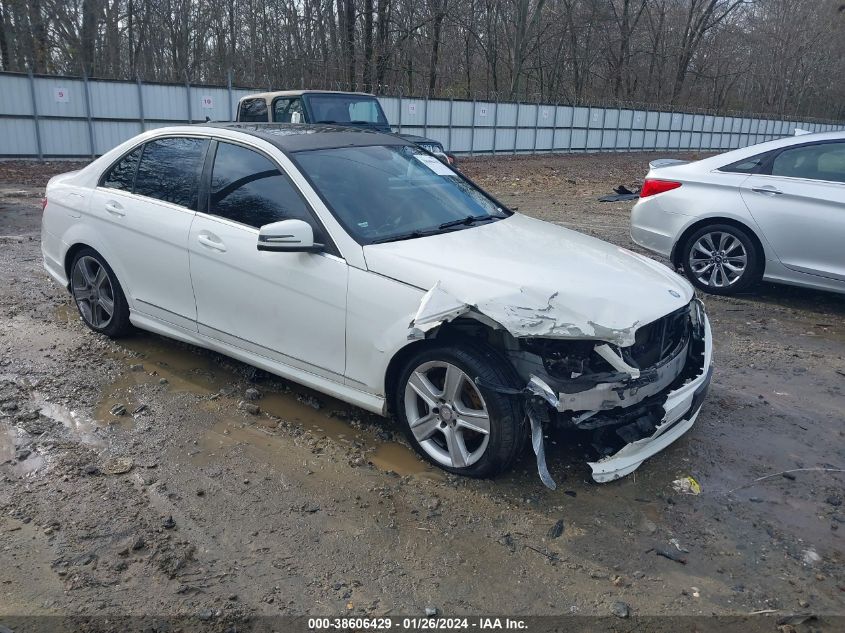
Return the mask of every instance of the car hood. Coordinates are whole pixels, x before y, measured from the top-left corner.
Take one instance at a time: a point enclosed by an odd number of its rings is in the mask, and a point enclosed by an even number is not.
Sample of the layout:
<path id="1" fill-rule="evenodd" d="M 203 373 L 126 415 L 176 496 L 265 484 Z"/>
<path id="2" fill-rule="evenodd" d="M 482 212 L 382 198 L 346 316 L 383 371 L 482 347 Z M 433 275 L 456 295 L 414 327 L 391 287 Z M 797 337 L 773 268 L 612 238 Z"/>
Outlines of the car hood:
<path id="1" fill-rule="evenodd" d="M 432 139 L 425 137 L 417 135 L 409 134 L 396 134 L 401 138 L 408 141 L 416 144 L 425 143 L 430 144 L 441 145 L 441 143 Z"/>
<path id="2" fill-rule="evenodd" d="M 636 329 L 686 305 L 695 296 L 691 286 L 666 266 L 622 248 L 565 228 L 517 214 L 506 219 L 462 230 L 410 240 L 365 246 L 364 253 L 369 270 L 427 291 L 412 322 L 414 326 L 434 325 L 468 312 L 488 318 L 518 337 L 576 338 L 601 340 L 624 346 L 633 345 Z"/>

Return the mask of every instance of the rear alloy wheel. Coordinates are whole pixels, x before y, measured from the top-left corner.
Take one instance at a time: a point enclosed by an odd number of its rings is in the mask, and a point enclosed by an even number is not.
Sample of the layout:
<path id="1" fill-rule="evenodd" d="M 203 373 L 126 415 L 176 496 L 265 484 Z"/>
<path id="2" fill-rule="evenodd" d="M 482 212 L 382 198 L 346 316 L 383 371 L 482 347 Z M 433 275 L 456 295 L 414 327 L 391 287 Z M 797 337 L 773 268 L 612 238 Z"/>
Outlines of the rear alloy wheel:
<path id="1" fill-rule="evenodd" d="M 407 437 L 418 453 L 433 464 L 453 473 L 477 477 L 491 476 L 509 466 L 524 444 L 527 431 L 517 399 L 477 386 L 476 377 L 481 377 L 482 383 L 508 384 L 512 381 L 510 369 L 494 353 L 468 346 L 457 345 L 449 347 L 425 350 L 411 358 L 401 375 L 395 405 Z"/>
<path id="2" fill-rule="evenodd" d="M 683 262 L 686 275 L 697 288 L 713 294 L 728 295 L 743 291 L 759 280 L 761 269 L 761 260 L 755 244 L 746 232 L 732 225 L 719 224 L 703 227 L 691 235 L 684 248 Z"/>
<path id="3" fill-rule="evenodd" d="M 71 292 L 83 321 L 90 329 L 114 338 L 124 334 L 130 329 L 128 305 L 122 290 L 112 270 L 97 252 L 86 248 L 77 253 L 71 267 Z"/>

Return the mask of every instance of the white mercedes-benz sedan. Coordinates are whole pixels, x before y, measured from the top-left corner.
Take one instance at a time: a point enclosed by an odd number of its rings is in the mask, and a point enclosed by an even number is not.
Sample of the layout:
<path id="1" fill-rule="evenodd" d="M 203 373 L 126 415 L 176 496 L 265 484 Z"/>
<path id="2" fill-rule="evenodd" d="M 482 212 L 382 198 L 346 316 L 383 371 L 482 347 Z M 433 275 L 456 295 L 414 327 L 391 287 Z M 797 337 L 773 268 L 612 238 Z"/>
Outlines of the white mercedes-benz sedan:
<path id="1" fill-rule="evenodd" d="M 555 486 L 545 464 L 543 434 L 552 424 L 588 432 L 596 457 L 589 463 L 597 482 L 622 477 L 691 428 L 698 414 L 711 377 L 711 332 L 702 306 L 688 283 L 664 265 L 593 238 L 512 212 L 431 154 L 395 136 L 347 128 L 270 124 L 230 124 L 162 128 L 133 138 L 78 171 L 54 177 L 48 184 L 42 226 L 42 251 L 47 272 L 71 292 L 84 322 L 94 331 L 116 338 L 134 326 L 219 352 L 382 415 L 394 415 L 419 455 L 436 465 L 463 476 L 490 476 L 508 467 L 530 440 L 544 483 Z"/>
<path id="2" fill-rule="evenodd" d="M 670 160 L 653 162 L 631 216 L 631 237 L 636 244 L 669 258 L 674 266 L 681 268 L 696 287 L 710 293 L 726 295 L 744 291 L 761 279 L 775 282 L 845 293 L 845 131 L 794 136 L 754 145 L 691 163 Z"/>

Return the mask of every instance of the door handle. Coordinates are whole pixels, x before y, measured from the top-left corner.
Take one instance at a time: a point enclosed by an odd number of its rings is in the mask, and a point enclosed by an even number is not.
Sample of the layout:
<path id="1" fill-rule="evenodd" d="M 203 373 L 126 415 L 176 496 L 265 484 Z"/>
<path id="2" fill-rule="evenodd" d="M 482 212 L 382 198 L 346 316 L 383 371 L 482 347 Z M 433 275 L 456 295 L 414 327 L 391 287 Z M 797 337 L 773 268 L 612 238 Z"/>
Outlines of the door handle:
<path id="1" fill-rule="evenodd" d="M 783 192 L 776 188 L 769 185 L 759 187 L 752 187 L 751 191 L 758 193 L 774 195 L 781 195 Z"/>
<path id="2" fill-rule="evenodd" d="M 226 252 L 226 247 L 221 241 L 213 239 L 211 236 L 202 234 L 198 236 L 197 241 L 202 245 L 208 248 L 221 252 Z"/>
<path id="3" fill-rule="evenodd" d="M 105 205 L 106 211 L 111 214 L 116 216 L 121 217 L 125 216 L 125 212 L 120 204 L 114 201 L 108 201 Z"/>

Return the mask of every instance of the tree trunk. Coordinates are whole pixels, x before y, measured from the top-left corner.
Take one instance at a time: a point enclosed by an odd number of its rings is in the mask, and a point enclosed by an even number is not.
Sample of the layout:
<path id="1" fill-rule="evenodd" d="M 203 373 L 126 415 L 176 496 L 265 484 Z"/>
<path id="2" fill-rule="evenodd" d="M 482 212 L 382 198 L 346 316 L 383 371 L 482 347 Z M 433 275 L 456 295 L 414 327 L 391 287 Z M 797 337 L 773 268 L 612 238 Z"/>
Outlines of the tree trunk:
<path id="1" fill-rule="evenodd" d="M 344 18 L 344 36 L 346 63 L 347 72 L 346 75 L 346 80 L 350 90 L 354 90 L 356 77 L 355 40 L 355 7 L 354 0 L 344 0 L 344 9 L 345 13 Z"/>
<path id="2" fill-rule="evenodd" d="M 373 20 L 374 4 L 373 0 L 365 0 L 364 5 L 364 59 L 362 72 L 363 76 L 364 90 L 367 92 L 372 92 L 372 65 L 374 52 L 373 45 Z"/>
<path id="3" fill-rule="evenodd" d="M 4 1 L 0 1 L 0 69 L 5 70 L 11 70 L 11 62 L 9 54 L 9 48 L 7 38 L 8 21 L 7 20 L 7 11 Z"/>
<path id="4" fill-rule="evenodd" d="M 45 17 L 41 7 L 41 0 L 28 0 L 28 5 L 29 17 L 32 33 L 33 50 L 32 48 L 33 70 L 37 73 L 43 73 L 47 71 L 48 46 L 47 37 L 47 30 L 45 24 Z"/>
<path id="5" fill-rule="evenodd" d="M 380 92 L 384 91 L 384 85 L 386 78 L 387 66 L 389 57 L 388 46 L 388 39 L 390 15 L 390 0 L 378 0 L 377 27 L 376 79 L 377 89 Z"/>
<path id="6" fill-rule="evenodd" d="M 99 2 L 96 0 L 83 0 L 82 5 L 82 23 L 80 43 L 80 56 L 81 70 L 90 76 L 95 72 L 95 45 L 97 40 L 97 36 L 99 17 Z"/>
<path id="7" fill-rule="evenodd" d="M 434 97 L 437 80 L 437 71 L 439 52 L 442 24 L 446 15 L 447 7 L 447 0 L 432 0 L 431 4 L 433 14 L 432 39 L 430 54 L 428 95 L 429 99 Z"/>

